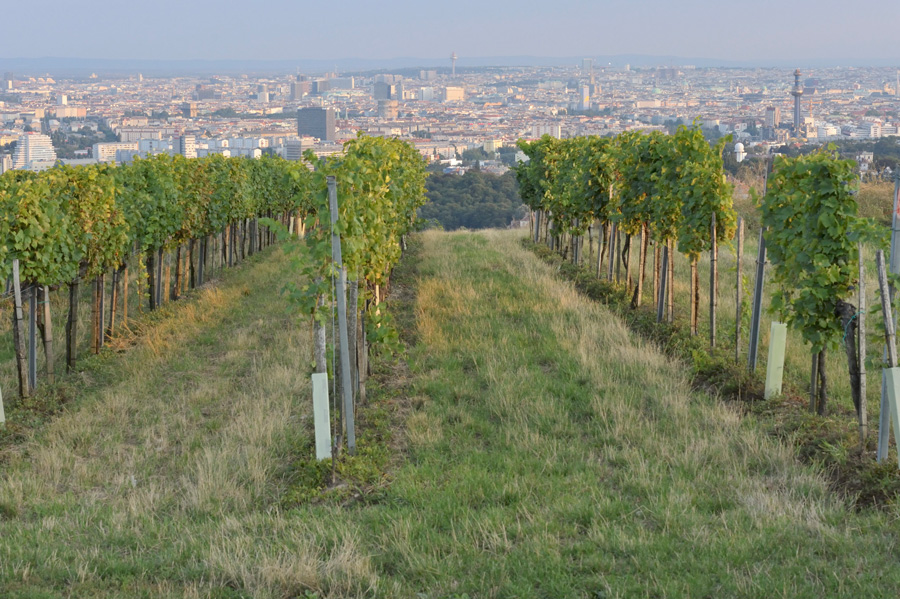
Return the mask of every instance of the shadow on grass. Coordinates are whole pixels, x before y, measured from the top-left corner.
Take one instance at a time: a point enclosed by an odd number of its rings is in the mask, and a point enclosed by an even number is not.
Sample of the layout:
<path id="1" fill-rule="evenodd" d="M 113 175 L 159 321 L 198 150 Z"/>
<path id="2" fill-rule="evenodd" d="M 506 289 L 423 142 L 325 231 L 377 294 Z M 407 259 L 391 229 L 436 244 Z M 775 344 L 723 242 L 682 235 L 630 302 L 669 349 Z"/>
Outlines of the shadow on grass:
<path id="1" fill-rule="evenodd" d="M 900 492 L 900 472 L 892 458 L 880 464 L 874 460 L 875 433 L 870 432 L 865 449 L 859 446 L 855 415 L 852 421 L 844 414 L 834 414 L 824 417 L 811 414 L 807 408 L 806 392 L 786 382 L 782 396 L 768 401 L 763 399 L 764 381 L 761 375 L 749 372 L 743 359 L 736 361 L 734 346 L 710 348 L 706 338 L 690 335 L 689 328 L 680 323 L 657 323 L 655 310 L 651 306 L 631 307 L 631 294 L 622 286 L 600 278 L 587 267 L 574 265 L 543 244 L 524 238 L 521 244 L 546 263 L 556 268 L 560 277 L 571 282 L 580 293 L 605 305 L 625 322 L 630 330 L 653 342 L 667 355 L 684 363 L 692 371 L 694 387 L 726 401 L 735 402 L 745 414 L 753 415 L 768 433 L 795 447 L 796 452 L 801 461 L 820 465 L 827 476 L 832 491 L 840 494 L 856 509 L 885 508 L 894 502 Z"/>

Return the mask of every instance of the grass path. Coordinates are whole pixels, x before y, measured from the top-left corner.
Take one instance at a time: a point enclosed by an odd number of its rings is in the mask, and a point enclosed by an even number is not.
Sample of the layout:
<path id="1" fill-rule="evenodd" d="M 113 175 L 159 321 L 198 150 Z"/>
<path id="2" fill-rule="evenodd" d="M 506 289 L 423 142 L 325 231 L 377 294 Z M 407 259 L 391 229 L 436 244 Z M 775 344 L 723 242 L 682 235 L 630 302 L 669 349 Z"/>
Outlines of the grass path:
<path id="1" fill-rule="evenodd" d="M 309 451 L 308 332 L 289 317 L 276 289 L 287 260 L 276 251 L 236 271 L 193 303 L 183 303 L 132 352 L 97 365 L 84 399 L 28 442 L 5 456 L 0 477 L 0 596 L 9 597 L 572 597 L 848 597 L 896 595 L 900 574 L 895 554 L 900 533 L 894 513 L 852 513 L 830 495 L 821 476 L 719 402 L 691 392 L 685 372 L 640 340 L 604 308 L 583 299 L 507 232 L 423 234 L 417 260 L 398 269 L 398 286 L 415 281 L 415 305 L 397 305 L 399 315 L 414 315 L 416 345 L 410 351 L 411 382 L 404 455 L 389 481 L 350 501 L 327 492 L 302 505 L 286 504 L 295 463 Z"/>
<path id="2" fill-rule="evenodd" d="M 252 261 L 227 274 L 221 285 L 203 289 L 195 300 L 172 305 L 171 312 L 123 357 L 109 356 L 87 370 L 84 397 L 30 441 L 7 452 L 0 477 L 0 588 L 2 597 L 113 596 L 117 597 L 248 596 L 283 585 L 319 586 L 321 577 L 342 578 L 319 567 L 329 567 L 331 557 L 301 530 L 287 529 L 276 508 L 289 483 L 290 462 L 309 445 L 305 416 L 308 399 L 309 331 L 297 326 L 278 290 L 286 259 L 277 251 L 267 259 Z M 334 559 L 352 561 L 353 547 L 337 543 Z M 266 537 L 265 545 L 256 546 L 258 537 Z"/>

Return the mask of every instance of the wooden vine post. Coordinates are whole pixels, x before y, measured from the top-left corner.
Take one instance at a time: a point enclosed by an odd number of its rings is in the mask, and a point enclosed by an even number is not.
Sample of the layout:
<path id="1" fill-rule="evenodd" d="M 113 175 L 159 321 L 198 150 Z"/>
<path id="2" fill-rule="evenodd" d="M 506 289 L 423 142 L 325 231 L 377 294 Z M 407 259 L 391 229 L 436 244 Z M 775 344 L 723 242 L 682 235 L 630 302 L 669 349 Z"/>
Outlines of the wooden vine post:
<path id="1" fill-rule="evenodd" d="M 29 326 L 28 349 L 28 373 L 29 383 L 32 390 L 36 389 L 37 385 L 37 341 L 38 307 L 38 286 L 31 285 L 28 293 L 29 307 Z"/>
<path id="2" fill-rule="evenodd" d="M 338 221 L 338 203 L 335 177 L 331 175 L 327 178 L 332 230 L 332 258 L 334 266 L 339 270 L 339 281 L 335 292 L 338 316 L 341 376 L 341 387 L 343 395 L 344 411 L 348 451 L 352 455 L 356 453 L 355 421 L 352 391 L 347 312 L 347 271 L 342 259 L 340 235 L 335 231 L 335 225 Z"/>
<path id="3" fill-rule="evenodd" d="M 744 225 L 742 217 L 739 216 L 736 234 L 736 306 L 735 329 L 735 358 L 736 362 L 740 362 L 741 327 L 742 323 L 743 303 L 743 291 L 742 268 L 744 237 Z"/>
<path id="4" fill-rule="evenodd" d="M 866 343 L 866 292 L 865 269 L 863 254 L 863 242 L 858 242 L 859 283 L 858 288 L 858 319 L 857 338 L 859 373 L 859 389 L 860 401 L 858 414 L 859 422 L 859 434 L 861 447 L 865 448 L 868 431 L 867 398 L 866 363 L 867 348 Z"/>
<path id="5" fill-rule="evenodd" d="M 759 234 L 758 251 L 756 265 L 756 274 L 754 285 L 753 301 L 751 311 L 751 319 L 749 335 L 748 366 L 750 372 L 754 372 L 757 366 L 763 290 L 765 274 L 766 254 L 765 226 L 761 225 Z M 774 156 L 769 156 L 767 160 L 766 174 L 764 180 L 764 197 L 768 195 L 769 181 L 774 164 Z"/>
<path id="6" fill-rule="evenodd" d="M 666 243 L 662 249 L 662 253 L 659 284 L 657 303 L 657 323 L 663 322 L 666 303 L 668 269 L 669 247 Z"/>
<path id="7" fill-rule="evenodd" d="M 900 274 L 900 168 L 895 173 L 895 183 L 892 218 L 892 228 L 890 254 L 890 263 L 889 268 L 892 275 Z M 890 426 L 887 390 L 887 381 L 883 374 L 882 379 L 880 402 L 879 429 L 876 459 L 879 463 L 885 459 L 888 451 L 889 431 Z M 890 289 L 890 301 L 893 302 L 894 290 Z"/>
<path id="8" fill-rule="evenodd" d="M 648 231 L 646 223 L 641 223 L 641 235 L 639 255 L 639 267 L 634 298 L 632 304 L 635 309 L 641 306 L 644 286 L 644 281 L 646 269 L 646 260 L 649 237 Z"/>
<path id="9" fill-rule="evenodd" d="M 659 304 L 660 275 L 661 259 L 661 254 L 662 250 L 659 243 L 655 241 L 654 246 L 654 251 L 653 296 L 654 308 L 658 310 Z"/>
<path id="10" fill-rule="evenodd" d="M 102 317 L 100 297 L 102 292 L 101 287 L 102 284 L 99 276 L 94 281 L 92 287 L 92 308 L 91 331 L 91 350 L 94 354 L 98 354 L 100 350 L 100 333 Z"/>
<path id="11" fill-rule="evenodd" d="M 668 285 L 668 295 L 667 299 L 668 303 L 668 314 L 667 318 L 669 323 L 674 323 L 674 305 L 674 295 L 675 267 L 674 261 L 675 253 L 675 240 L 669 240 L 669 265 L 668 269 L 669 271 L 667 283 Z"/>
<path id="12" fill-rule="evenodd" d="M 19 263 L 19 259 L 14 259 L 12 267 L 14 295 L 14 310 L 13 317 L 15 348 L 20 397 L 26 398 L 31 396 L 32 390 L 30 383 L 25 335 Z"/>
<path id="13" fill-rule="evenodd" d="M 883 251 L 879 249 L 876 254 L 876 263 L 878 275 L 886 340 L 887 367 L 884 371 L 887 390 L 887 410 L 895 432 L 895 439 L 900 433 L 900 409 L 898 409 L 898 400 L 900 400 L 900 368 L 897 367 L 898 361 L 895 333 L 895 325 L 892 313 L 891 301 Z M 889 440 L 890 432 L 890 423 L 878 432 L 886 438 L 885 446 Z M 883 460 L 886 456 L 887 450 L 880 456 Z M 900 453 L 898 453 L 898 463 L 900 463 Z"/>
<path id="14" fill-rule="evenodd" d="M 710 345 L 713 349 L 716 345 L 716 327 L 718 283 L 717 258 L 718 254 L 717 239 L 716 212 L 713 212 L 711 216 L 711 239 L 710 262 Z"/>
<path id="15" fill-rule="evenodd" d="M 80 282 L 76 277 L 69 285 L 69 306 L 68 317 L 66 327 L 66 358 L 67 370 L 74 369 L 77 358 L 77 343 L 78 321 L 78 301 Z"/>
<path id="16" fill-rule="evenodd" d="M 129 269 L 126 263 L 123 270 L 122 277 L 122 320 L 123 326 L 128 327 L 128 306 L 129 284 Z"/>
<path id="17" fill-rule="evenodd" d="M 691 336 L 696 336 L 698 333 L 699 309 L 700 298 L 699 297 L 699 282 L 698 263 L 697 259 L 692 259 L 690 263 L 690 326 Z"/>
<path id="18" fill-rule="evenodd" d="M 359 320 L 358 315 L 358 298 L 359 284 L 358 277 L 354 272 L 354 276 L 348 281 L 348 348 L 350 361 L 351 387 L 354 404 L 355 406 L 359 387 L 358 356 L 358 341 L 357 337 Z"/>
<path id="19" fill-rule="evenodd" d="M 53 346 L 53 335 L 51 313 L 50 295 L 49 286 L 42 286 L 43 307 L 42 330 L 42 335 L 44 343 L 47 376 L 49 383 L 53 384 L 55 381 L 55 360 Z"/>

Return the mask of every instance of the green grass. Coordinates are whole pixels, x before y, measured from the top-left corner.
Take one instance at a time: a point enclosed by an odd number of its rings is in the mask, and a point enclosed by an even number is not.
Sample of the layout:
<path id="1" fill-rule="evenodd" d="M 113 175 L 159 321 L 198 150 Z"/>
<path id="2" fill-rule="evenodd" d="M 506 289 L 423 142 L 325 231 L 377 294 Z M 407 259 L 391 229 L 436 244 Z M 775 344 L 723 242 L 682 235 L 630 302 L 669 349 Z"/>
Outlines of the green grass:
<path id="1" fill-rule="evenodd" d="M 695 383 L 725 398 L 743 400 L 745 408 L 759 415 L 767 431 L 796 447 L 802 459 L 824 465 L 831 484 L 860 506 L 885 505 L 893 502 L 900 491 L 900 478 L 896 466 L 896 448 L 892 440 L 889 459 L 881 464 L 874 462 L 879 419 L 883 338 L 880 317 L 880 298 L 874 265 L 874 250 L 865 247 L 867 301 L 868 379 L 866 398 L 869 430 L 865 447 L 860 447 L 857 417 L 852 402 L 845 354 L 842 350 L 827 352 L 827 371 L 829 383 L 828 412 L 826 418 L 809 414 L 809 385 L 811 350 L 797 331 L 788 329 L 783 395 L 768 402 L 762 402 L 770 325 L 775 317 L 767 311 L 772 288 L 765 288 L 760 331 L 758 366 L 753 375 L 746 370 L 752 290 L 755 279 L 758 230 L 746 235 L 743 265 L 745 295 L 739 360 L 735 358 L 736 286 L 736 263 L 734 247 L 720 247 L 717 344 L 714 350 L 709 347 L 709 255 L 704 253 L 699 262 L 701 291 L 699 334 L 694 338 L 689 335 L 689 267 L 684 256 L 676 255 L 675 278 L 675 325 L 656 325 L 652 294 L 652 250 L 648 258 L 648 271 L 642 310 L 630 309 L 631 295 L 625 293 L 624 286 L 610 283 L 603 278 L 596 278 L 595 256 L 587 256 L 584 266 L 577 268 L 543 245 L 526 244 L 585 294 L 608 305 L 636 331 L 654 342 L 668 354 L 678 358 L 696 375 Z"/>
<path id="2" fill-rule="evenodd" d="M 893 552 L 899 537 L 895 510 L 855 512 L 829 490 L 823 475 L 742 415 L 690 387 L 690 373 L 629 331 L 620 319 L 558 278 L 556 270 L 522 248 L 516 233 L 487 232 L 479 234 L 425 233 L 396 271 L 389 305 L 411 346 L 404 363 L 379 362 L 370 406 L 361 417 L 360 458 L 343 462 L 337 487 L 321 484 L 326 474 L 310 468 L 309 329 L 289 314 L 286 300 L 277 293 L 289 262 L 278 249 L 235 270 L 191 302 L 180 302 L 129 351 L 97 360 L 66 410 L 22 442 L 6 446 L 0 486 L 0 584 L 4 597 L 547 597 L 832 597 L 893 596 L 900 583 Z"/>

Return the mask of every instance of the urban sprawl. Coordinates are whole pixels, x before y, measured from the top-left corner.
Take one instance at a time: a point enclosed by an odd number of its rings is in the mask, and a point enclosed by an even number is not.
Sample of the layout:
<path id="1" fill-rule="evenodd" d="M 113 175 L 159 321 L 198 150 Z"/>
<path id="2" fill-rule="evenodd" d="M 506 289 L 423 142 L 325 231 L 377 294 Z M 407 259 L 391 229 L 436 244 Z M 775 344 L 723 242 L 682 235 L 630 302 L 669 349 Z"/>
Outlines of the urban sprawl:
<path id="1" fill-rule="evenodd" d="M 453 65 L 379 73 L 284 74 L 280 76 L 230 75 L 158 78 L 139 75 L 69 78 L 6 72 L 0 80 L 0 173 L 13 169 L 43 170 L 57 164 L 120 163 L 159 153 L 199 157 L 215 154 L 255 157 L 268 153 L 299 161 L 307 149 L 320 156 L 341 152 L 343 142 L 359 134 L 401 137 L 413 144 L 429 162 L 442 161 L 446 172 L 463 172 L 460 156 L 468 150 L 483 149 L 481 170 L 502 173 L 516 160 L 515 141 L 524 138 L 614 135 L 627 130 L 671 130 L 679 124 L 700 124 L 711 138 L 733 135 L 737 153 L 766 153 L 777 146 L 825 143 L 843 139 L 873 139 L 898 135 L 900 124 L 900 75 L 892 68 L 834 68 L 810 70 L 671 67 L 637 68 L 600 65 L 589 59 L 569 67 L 509 67 L 457 69 L 454 55 Z"/>

